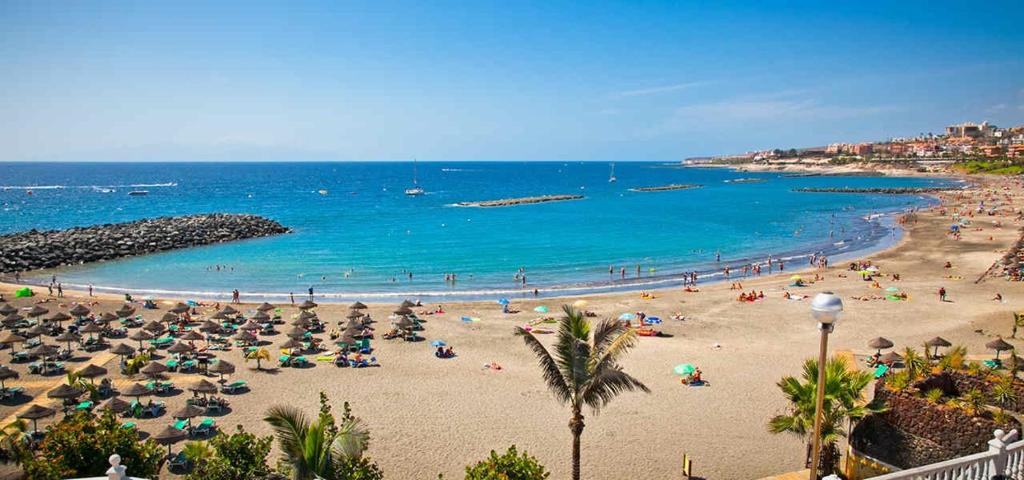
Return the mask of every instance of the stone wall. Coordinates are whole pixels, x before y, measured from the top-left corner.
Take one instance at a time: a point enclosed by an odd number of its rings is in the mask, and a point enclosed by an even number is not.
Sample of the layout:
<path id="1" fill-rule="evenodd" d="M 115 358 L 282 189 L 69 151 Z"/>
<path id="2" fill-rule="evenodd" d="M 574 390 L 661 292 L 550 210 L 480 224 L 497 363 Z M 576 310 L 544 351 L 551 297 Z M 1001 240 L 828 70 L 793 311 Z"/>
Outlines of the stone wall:
<path id="1" fill-rule="evenodd" d="M 999 425 L 991 419 L 983 416 L 970 416 L 958 408 L 933 403 L 908 391 L 892 392 L 881 381 L 876 385 L 875 398 L 884 401 L 887 410 L 880 414 L 873 415 L 860 422 L 854 430 L 851 441 L 855 448 L 881 460 L 901 468 L 909 468 L 985 451 L 995 429 L 1001 428 L 1007 431 L 1014 428 L 1020 429 L 1020 423 L 1013 419 L 1011 425 Z M 955 389 L 955 382 L 951 377 L 942 375 L 928 379 L 918 385 L 928 388 Z"/>
<path id="2" fill-rule="evenodd" d="M 228 214 L 206 214 L 175 217 L 163 217 L 123 223 L 49 231 L 31 231 L 0 236 L 0 272 L 14 272 L 81 264 L 163 251 L 287 233 L 289 229 L 274 221 L 254 215 Z"/>
<path id="3" fill-rule="evenodd" d="M 961 393 L 968 390 L 975 388 L 979 390 L 986 395 L 990 395 L 993 383 L 982 376 L 971 375 L 965 372 L 956 371 L 947 373 L 954 387 Z M 1014 400 L 1002 405 L 995 405 L 1019 413 L 1024 413 L 1024 383 L 1015 380 L 1011 385 L 1016 394 Z"/>

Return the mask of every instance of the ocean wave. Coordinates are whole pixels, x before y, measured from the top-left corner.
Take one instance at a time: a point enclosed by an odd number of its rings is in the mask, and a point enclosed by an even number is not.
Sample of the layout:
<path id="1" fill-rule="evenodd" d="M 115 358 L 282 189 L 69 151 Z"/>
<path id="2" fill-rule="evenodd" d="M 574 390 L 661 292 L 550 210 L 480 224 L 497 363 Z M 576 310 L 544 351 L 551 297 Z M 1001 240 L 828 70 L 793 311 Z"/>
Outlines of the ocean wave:
<path id="1" fill-rule="evenodd" d="M 0 190 L 48 190 L 71 189 L 91 189 L 96 190 L 118 188 L 148 188 L 175 187 L 179 186 L 177 182 L 165 182 L 163 183 L 144 183 L 116 185 L 22 185 L 0 185 Z"/>

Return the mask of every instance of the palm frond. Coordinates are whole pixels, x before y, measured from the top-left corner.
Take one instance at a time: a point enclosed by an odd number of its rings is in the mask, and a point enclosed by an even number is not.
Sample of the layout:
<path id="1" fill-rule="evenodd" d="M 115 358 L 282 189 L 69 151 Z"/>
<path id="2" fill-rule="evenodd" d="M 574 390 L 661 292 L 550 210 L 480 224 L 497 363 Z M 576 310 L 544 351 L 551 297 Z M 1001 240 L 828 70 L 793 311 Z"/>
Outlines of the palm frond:
<path id="1" fill-rule="evenodd" d="M 632 391 L 639 390 L 649 394 L 650 390 L 643 383 L 618 368 L 606 368 L 595 373 L 591 381 L 581 395 L 583 402 L 597 412 L 617 395 L 625 391 Z"/>
<path id="2" fill-rule="evenodd" d="M 563 403 L 569 402 L 573 393 L 567 384 L 558 365 L 545 346 L 531 333 L 517 326 L 515 331 L 516 335 L 522 336 L 526 345 L 532 350 L 537 357 L 540 365 L 545 382 L 558 400 Z"/>
<path id="3" fill-rule="evenodd" d="M 365 450 L 369 440 L 369 432 L 361 420 L 357 418 L 351 418 L 340 425 L 337 434 L 333 440 L 331 450 L 337 455 L 347 458 L 360 458 Z"/>

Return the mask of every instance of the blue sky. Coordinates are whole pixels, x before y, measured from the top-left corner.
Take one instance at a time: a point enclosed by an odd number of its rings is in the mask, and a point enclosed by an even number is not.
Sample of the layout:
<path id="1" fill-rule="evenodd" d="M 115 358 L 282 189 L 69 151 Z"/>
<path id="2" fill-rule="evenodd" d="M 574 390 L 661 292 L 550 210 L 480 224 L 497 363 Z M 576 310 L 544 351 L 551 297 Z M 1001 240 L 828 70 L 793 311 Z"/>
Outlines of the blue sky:
<path id="1" fill-rule="evenodd" d="M 1024 124 L 1024 2 L 618 2 L 420 1 L 262 2 L 0 2 L 0 160 L 408 160 L 669 160 L 766 148 L 819 145 L 837 141 L 864 141 L 940 130 L 949 123 L 988 120 L 999 125 Z"/>

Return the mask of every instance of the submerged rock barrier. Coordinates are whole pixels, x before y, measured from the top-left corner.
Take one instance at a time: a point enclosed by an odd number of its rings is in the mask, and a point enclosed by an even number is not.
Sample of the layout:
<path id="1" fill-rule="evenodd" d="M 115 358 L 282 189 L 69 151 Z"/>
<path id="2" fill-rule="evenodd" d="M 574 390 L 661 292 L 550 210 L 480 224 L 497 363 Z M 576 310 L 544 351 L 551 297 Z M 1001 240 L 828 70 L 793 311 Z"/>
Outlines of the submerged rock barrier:
<path id="1" fill-rule="evenodd" d="M 523 197 L 482 201 L 464 202 L 460 202 L 455 205 L 462 207 L 500 207 L 529 204 L 562 201 L 566 201 L 583 199 L 584 195 L 545 195 L 543 196 Z"/>
<path id="2" fill-rule="evenodd" d="M 882 194 L 917 194 L 932 193 L 953 190 L 953 188 L 947 187 L 886 187 L 864 188 L 851 188 L 844 187 L 840 188 L 802 188 L 792 190 L 798 192 L 831 193 L 859 193 Z"/>
<path id="3" fill-rule="evenodd" d="M 680 190 L 700 188 L 702 187 L 702 185 L 696 184 L 669 184 L 669 185 L 645 187 L 638 187 L 629 189 L 630 191 L 637 192 L 654 192 L 665 191 Z"/>
<path id="4" fill-rule="evenodd" d="M 14 272 L 81 264 L 164 251 L 287 233 L 289 229 L 275 221 L 255 215 L 237 214 L 203 214 L 195 215 L 146 219 L 130 222 L 47 231 L 34 230 L 0 236 L 0 272 Z"/>

